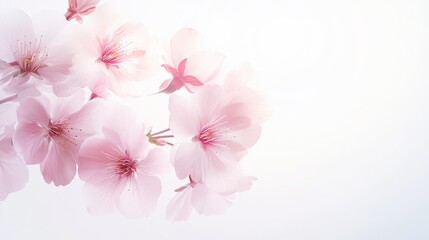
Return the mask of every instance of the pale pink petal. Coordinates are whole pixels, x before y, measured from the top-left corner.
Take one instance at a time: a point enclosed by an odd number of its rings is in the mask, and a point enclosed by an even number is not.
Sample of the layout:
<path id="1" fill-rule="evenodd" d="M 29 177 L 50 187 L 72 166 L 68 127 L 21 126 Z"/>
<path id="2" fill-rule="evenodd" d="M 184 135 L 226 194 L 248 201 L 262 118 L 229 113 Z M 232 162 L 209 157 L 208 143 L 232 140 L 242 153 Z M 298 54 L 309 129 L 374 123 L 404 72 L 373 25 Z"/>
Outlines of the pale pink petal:
<path id="1" fill-rule="evenodd" d="M 171 57 L 173 65 L 177 67 L 182 60 L 189 57 L 191 55 L 202 48 L 202 37 L 200 33 L 193 29 L 189 28 L 184 28 L 179 31 L 172 37 L 170 45 L 171 51 Z"/>
<path id="2" fill-rule="evenodd" d="M 2 39 L 6 40 L 6 44 L 2 44 L 4 48 L 0 54 L 1 55 L 1 59 L 10 62 L 13 60 L 13 53 L 10 49 L 10 46 L 15 46 L 18 39 L 23 39 L 25 35 L 25 37 L 29 39 L 34 39 L 36 35 L 31 18 L 27 14 L 21 10 L 16 9 L 3 14 L 0 23 L 0 31 Z"/>
<path id="3" fill-rule="evenodd" d="M 134 219 L 143 216 L 148 216 L 153 213 L 156 207 L 157 200 L 161 192 L 161 183 L 159 179 L 155 177 L 147 176 L 143 174 L 138 174 L 137 178 L 130 179 L 127 184 L 123 190 L 118 202 L 117 201 L 117 206 L 120 213 L 126 217 Z"/>
<path id="4" fill-rule="evenodd" d="M 63 186 L 67 185 L 71 182 L 74 177 L 76 173 L 76 169 L 77 149 L 72 148 L 70 147 L 66 148 L 62 148 L 56 144 L 51 144 L 46 158 L 40 165 L 41 171 L 46 183 L 54 182 L 56 186 L 62 185 Z"/>
<path id="5" fill-rule="evenodd" d="M 207 170 L 207 173 L 204 182 L 211 189 L 216 192 L 224 194 L 232 194 L 237 192 L 241 192 L 249 190 L 252 185 L 252 181 L 256 181 L 256 178 L 252 176 L 246 176 L 241 173 L 239 167 L 236 163 L 234 164 L 229 164 L 227 168 L 218 168 L 210 166 Z"/>
<path id="6" fill-rule="evenodd" d="M 62 14 L 56 11 L 48 10 L 42 10 L 31 16 L 32 26 L 33 24 L 36 36 L 42 36 L 41 38 L 43 43 L 51 45 L 52 44 L 57 44 L 56 38 L 58 37 L 60 33 L 64 30 L 67 23 Z"/>
<path id="7" fill-rule="evenodd" d="M 211 51 L 203 50 L 204 51 L 199 51 L 193 54 L 188 58 L 185 70 L 185 75 L 190 75 L 196 77 L 201 83 L 206 83 L 210 81 L 216 77 L 223 63 L 225 56 L 219 53 Z"/>
<path id="8" fill-rule="evenodd" d="M 57 65 L 47 66 L 39 69 L 38 72 L 43 78 L 48 80 L 48 83 L 57 84 L 60 82 L 64 81 L 69 74 L 70 74 L 70 70 L 69 70 L 71 66 L 70 64 L 60 64 L 62 65 Z"/>
<path id="9" fill-rule="evenodd" d="M 9 103 L 4 103 L 0 104 L 0 112 L 2 113 L 2 117 L 0 119 L 0 127 L 9 126 L 13 125 L 17 120 L 17 116 L 16 113 L 17 109 L 17 105 L 15 103 L 7 102 Z"/>
<path id="10" fill-rule="evenodd" d="M 170 201 L 167 207 L 166 212 L 166 216 L 168 220 L 173 221 L 182 221 L 187 220 L 192 212 L 191 198 L 192 194 L 192 187 L 189 186 L 176 194 Z"/>
<path id="11" fill-rule="evenodd" d="M 161 175 L 165 174 L 169 172 L 169 165 L 167 159 L 168 157 L 166 153 L 162 150 L 158 148 L 154 148 L 156 149 L 152 149 L 149 153 L 144 159 L 140 161 L 138 167 L 139 171 L 146 175 Z"/>
<path id="12" fill-rule="evenodd" d="M 222 99 L 224 99 L 224 94 L 223 90 L 220 86 L 215 85 L 211 86 L 205 86 L 201 88 L 197 92 L 193 94 L 191 100 L 196 103 L 197 109 L 192 110 L 199 113 L 199 118 L 202 123 L 206 123 L 210 121 L 210 119 L 214 118 L 214 114 L 216 114 L 216 111 Z"/>
<path id="13" fill-rule="evenodd" d="M 49 119 L 49 116 L 47 111 L 49 111 L 49 104 L 48 100 L 44 97 L 40 98 L 24 98 L 20 103 L 20 108 L 18 108 L 17 113 L 17 117 L 19 122 L 26 123 L 33 123 L 37 122 L 42 123 L 48 123 Z"/>
<path id="14" fill-rule="evenodd" d="M 87 208 L 90 213 L 94 215 L 105 215 L 116 211 L 116 203 L 125 185 L 117 181 L 113 181 L 105 177 L 105 173 L 100 172 L 90 178 L 96 178 L 100 180 L 95 183 L 97 184 L 86 183 L 83 189 L 84 193 L 87 203 Z M 96 176 L 100 174 L 102 176 Z"/>
<path id="15" fill-rule="evenodd" d="M 119 178 L 115 177 L 112 172 L 110 161 L 106 156 L 108 155 L 113 156 L 116 154 L 115 149 L 117 147 L 115 143 L 111 141 L 112 139 L 100 137 L 91 137 L 83 143 L 79 152 L 78 161 L 78 169 L 79 177 L 86 182 L 84 190 L 88 205 L 88 210 L 91 214 L 98 215 L 107 214 L 116 211 L 116 202 L 125 186 L 125 184 L 121 182 Z"/>
<path id="16" fill-rule="evenodd" d="M 173 164 L 176 172 L 176 174 L 179 179 L 183 179 L 187 178 L 190 174 L 194 174 L 192 176 L 196 182 L 200 181 L 204 170 L 201 166 L 199 162 L 204 160 L 204 152 L 199 142 L 188 142 L 186 143 L 181 143 L 177 148 L 174 155 L 171 156 L 173 160 Z"/>
<path id="17" fill-rule="evenodd" d="M 241 101 L 246 103 L 249 110 L 247 114 L 249 118 L 257 123 L 261 123 L 267 119 L 272 113 L 272 109 L 271 109 L 266 96 L 265 96 L 260 92 L 256 90 L 257 84 L 257 75 L 255 69 L 249 64 L 244 64 L 235 68 L 226 75 L 224 82 L 224 88 L 226 92 L 231 94 L 235 101 Z"/>
<path id="18" fill-rule="evenodd" d="M 94 174 L 96 174 L 99 172 L 107 172 L 108 170 L 110 159 L 106 158 L 106 154 L 113 156 L 117 153 L 114 150 L 116 146 L 113 139 L 106 139 L 102 137 L 91 137 L 86 140 L 81 146 L 78 156 L 78 170 L 79 176 L 82 180 L 87 181 L 93 184 L 95 184 L 100 181 L 94 178 L 95 182 L 90 181 L 90 177 Z"/>
<path id="19" fill-rule="evenodd" d="M 37 164 L 42 162 L 45 158 L 48 153 L 48 141 L 46 137 L 47 130 L 41 127 L 37 124 L 18 124 L 13 140 L 15 146 L 23 152 L 24 161 L 28 164 Z"/>
<path id="20" fill-rule="evenodd" d="M 182 97 L 176 95 L 172 95 L 169 102 L 170 118 L 169 122 L 170 124 L 170 128 L 173 133 L 176 137 L 181 137 L 179 136 L 191 138 L 197 134 L 199 129 L 199 119 L 198 119 L 195 111 L 190 104 L 190 102 Z"/>
<path id="21" fill-rule="evenodd" d="M 81 90 L 68 97 L 62 97 L 56 98 L 56 101 L 53 101 L 52 114 L 53 120 L 59 120 L 64 117 L 68 117 L 72 114 L 78 112 L 83 107 L 86 102 L 85 95 L 83 90 Z"/>
<path id="22" fill-rule="evenodd" d="M 203 184 L 196 184 L 193 190 L 192 195 L 191 201 L 192 205 L 196 210 L 199 214 L 206 215 L 210 215 L 221 214 L 225 212 L 227 208 L 228 208 L 232 205 L 230 201 L 223 195 L 213 191 Z"/>
<path id="23" fill-rule="evenodd" d="M 81 87 L 76 86 L 78 85 L 70 84 L 71 83 L 67 81 L 62 83 L 54 84 L 52 85 L 52 89 L 54 94 L 59 97 L 68 97 L 81 90 Z"/>
<path id="24" fill-rule="evenodd" d="M 9 63 L 5 62 L 0 59 L 0 85 L 5 85 L 9 83 L 10 85 L 9 81 L 15 76 L 18 75 L 20 70 L 19 69 L 18 67 L 10 65 Z"/>
<path id="25" fill-rule="evenodd" d="M 232 151 L 243 151 L 248 148 L 249 148 L 255 144 L 259 138 L 261 133 L 261 126 L 259 125 L 253 124 L 247 128 L 238 130 L 230 133 L 229 132 L 230 138 L 235 140 L 227 141 L 227 144 L 231 143 L 229 147 Z M 234 142 L 240 144 L 235 146 Z"/>
<path id="26" fill-rule="evenodd" d="M 74 113 L 69 116 L 70 120 L 69 121 L 70 125 L 72 125 L 76 128 L 82 129 L 83 130 L 75 133 L 78 137 L 76 138 L 76 142 L 78 145 L 88 137 L 88 136 L 96 134 L 99 130 L 103 119 L 103 111 L 105 111 L 104 104 L 103 100 L 99 99 L 96 99 L 86 103 L 79 111 Z"/>
<path id="27" fill-rule="evenodd" d="M 24 162 L 17 156 L 13 148 L 11 139 L 8 137 L 0 140 L 0 193 L 3 193 L 5 196 L 9 193 L 17 191 L 23 188 L 28 180 L 28 169 Z M 0 200 L 2 200 L 1 196 Z"/>

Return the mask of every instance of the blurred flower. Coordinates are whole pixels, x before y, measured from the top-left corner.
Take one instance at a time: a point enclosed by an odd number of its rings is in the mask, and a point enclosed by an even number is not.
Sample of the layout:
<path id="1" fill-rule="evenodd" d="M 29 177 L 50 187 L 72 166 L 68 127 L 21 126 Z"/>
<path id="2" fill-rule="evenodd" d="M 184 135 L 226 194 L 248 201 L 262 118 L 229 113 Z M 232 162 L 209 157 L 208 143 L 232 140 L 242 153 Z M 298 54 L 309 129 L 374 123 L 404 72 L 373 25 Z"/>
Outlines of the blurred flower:
<path id="1" fill-rule="evenodd" d="M 31 85 L 36 85 L 41 82 L 53 85 L 64 81 L 68 76 L 71 65 L 71 56 L 65 46 L 55 41 L 58 34 L 65 23 L 64 19 L 58 14 L 51 12 L 42 12 L 30 18 L 27 14 L 18 10 L 16 10 L 3 17 L 8 20 L 0 21 L 2 30 L 0 36 L 4 42 L 0 44 L 0 84 L 6 90 L 16 93 Z M 38 80 L 34 82 L 31 79 Z"/>
<path id="2" fill-rule="evenodd" d="M 171 95 L 169 104 L 170 116 L 170 127 L 171 131 L 177 139 L 177 142 L 172 149 L 171 158 L 176 171 L 176 175 L 181 179 L 185 178 L 189 175 L 197 182 L 204 180 L 207 170 L 211 168 L 222 169 L 226 170 L 232 166 L 241 158 L 248 148 L 255 144 L 259 137 L 261 129 L 259 123 L 254 121 L 249 113 L 250 109 L 247 103 L 247 98 L 240 92 L 227 93 L 219 86 L 205 86 L 204 88 L 192 95 L 190 101 L 176 95 Z"/>
<path id="3" fill-rule="evenodd" d="M 184 28 L 178 32 L 172 37 L 170 45 L 171 57 L 171 62 L 162 65 L 168 73 L 172 74 L 172 78 L 164 81 L 160 87 L 160 92 L 167 93 L 172 93 L 184 87 L 190 92 L 194 91 L 195 87 L 201 86 L 210 81 L 216 76 L 224 60 L 224 56 L 218 53 L 202 49 L 202 36 L 196 31 L 189 28 Z"/>
<path id="4" fill-rule="evenodd" d="M 115 17 L 115 14 L 110 12 L 109 8 L 103 6 L 98 9 L 85 24 L 84 33 L 80 33 L 76 40 L 81 44 L 76 45 L 76 55 L 73 60 L 74 67 L 74 71 L 82 81 L 83 86 L 90 86 L 95 84 L 91 83 L 100 79 L 105 79 L 106 87 L 118 95 L 136 95 L 135 83 L 153 76 L 160 68 L 157 57 L 152 53 L 154 49 L 156 42 L 149 34 L 144 25 L 125 22 Z"/>
<path id="5" fill-rule="evenodd" d="M 68 1 L 69 7 L 65 15 L 66 19 L 69 21 L 73 19 L 76 19 L 79 23 L 83 23 L 83 21 L 82 16 L 87 15 L 91 13 L 96 9 L 96 5 L 98 4 L 100 0 L 70 0 Z"/>

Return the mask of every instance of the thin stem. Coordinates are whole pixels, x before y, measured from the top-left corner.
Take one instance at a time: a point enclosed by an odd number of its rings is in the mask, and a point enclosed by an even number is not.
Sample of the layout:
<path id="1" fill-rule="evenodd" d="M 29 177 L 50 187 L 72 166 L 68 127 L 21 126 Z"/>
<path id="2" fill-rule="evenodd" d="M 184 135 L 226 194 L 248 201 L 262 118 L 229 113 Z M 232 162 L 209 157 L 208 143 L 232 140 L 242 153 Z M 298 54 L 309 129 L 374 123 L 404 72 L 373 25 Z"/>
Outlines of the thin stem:
<path id="1" fill-rule="evenodd" d="M 153 136 L 161 134 L 166 132 L 170 130 L 170 128 L 167 128 L 167 129 L 154 133 L 151 134 L 151 136 Z"/>
<path id="2" fill-rule="evenodd" d="M 163 135 L 159 136 L 154 136 L 151 138 L 155 139 L 168 138 L 172 138 L 175 136 L 171 135 Z"/>

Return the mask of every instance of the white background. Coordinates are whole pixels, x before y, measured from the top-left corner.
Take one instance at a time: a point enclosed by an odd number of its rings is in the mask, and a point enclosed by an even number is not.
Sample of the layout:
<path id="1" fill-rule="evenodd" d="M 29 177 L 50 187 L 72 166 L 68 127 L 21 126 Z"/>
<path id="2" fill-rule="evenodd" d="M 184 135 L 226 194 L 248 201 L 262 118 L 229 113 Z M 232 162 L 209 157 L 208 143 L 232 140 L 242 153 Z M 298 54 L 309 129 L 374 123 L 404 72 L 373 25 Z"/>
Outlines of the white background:
<path id="1" fill-rule="evenodd" d="M 165 205 L 171 196 L 168 183 L 164 189 L 156 212 L 152 217 L 131 221 L 117 214 L 99 217 L 92 216 L 86 211 L 81 191 L 82 183 L 77 177 L 68 187 L 56 187 L 44 183 L 37 166 L 30 166 L 30 181 L 24 190 L 10 195 L 0 206 L 0 239 L 205 239 L 280 239 L 347 239 L 429 239 L 429 80 L 429 1 L 423 1 L 250 1 L 210 1 L 206 0 L 164 1 L 120 0 L 120 4 L 129 17 L 145 23 L 162 42 L 168 42 L 170 37 L 182 27 L 192 27 L 204 34 L 208 46 L 227 55 L 226 68 L 248 61 L 259 70 L 260 78 L 259 88 L 270 97 L 274 115 L 263 125 L 263 135 L 243 161 L 245 170 L 258 178 L 251 190 L 240 195 L 225 215 L 210 217 L 193 216 L 185 223 L 169 223 L 164 218 Z M 12 1 L 0 0 L 1 12 L 17 7 L 31 14 L 43 9 L 66 10 L 66 0 Z"/>

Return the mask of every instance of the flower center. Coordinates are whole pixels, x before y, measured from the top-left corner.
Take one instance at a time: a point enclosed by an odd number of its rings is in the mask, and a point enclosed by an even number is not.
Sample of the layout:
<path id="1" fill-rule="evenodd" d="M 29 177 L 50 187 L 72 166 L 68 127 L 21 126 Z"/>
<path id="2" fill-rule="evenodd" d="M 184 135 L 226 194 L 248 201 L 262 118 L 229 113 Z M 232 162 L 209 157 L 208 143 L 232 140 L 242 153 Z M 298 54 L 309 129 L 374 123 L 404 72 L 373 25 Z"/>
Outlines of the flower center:
<path id="1" fill-rule="evenodd" d="M 71 127 L 70 126 L 67 122 L 68 121 L 60 121 L 54 122 L 51 120 L 49 120 L 48 127 L 48 134 L 49 140 L 54 140 L 57 145 L 62 148 L 64 148 L 68 145 L 72 145 L 76 146 L 76 140 L 78 137 L 77 132 L 82 132 L 82 129 L 78 129 Z M 68 120 L 70 119 L 65 119 Z"/>
<path id="2" fill-rule="evenodd" d="M 220 145 L 220 144 L 223 140 L 225 134 L 228 133 L 229 129 L 226 125 L 228 123 L 222 119 L 224 119 L 224 117 L 219 117 L 214 119 L 208 123 L 202 126 L 199 132 L 199 134 L 193 137 L 192 140 L 202 142 L 203 146 L 207 146 Z"/>
<path id="3" fill-rule="evenodd" d="M 127 62 L 132 63 L 136 61 L 136 58 L 143 56 L 146 52 L 141 50 L 136 49 L 132 41 L 128 41 L 127 38 L 128 35 L 120 34 L 119 35 L 115 35 L 110 39 L 107 38 L 102 40 L 98 38 L 100 57 L 95 61 L 99 62 L 103 62 L 107 67 L 114 66 L 118 67 L 122 63 Z"/>
<path id="4" fill-rule="evenodd" d="M 115 174 L 116 174 L 123 178 L 131 176 L 137 169 L 137 161 L 134 160 L 129 154 L 127 150 L 125 150 L 125 155 L 121 157 L 117 158 L 115 169 Z"/>
<path id="5" fill-rule="evenodd" d="M 15 61 L 9 64 L 19 66 L 20 70 L 21 70 L 21 74 L 36 73 L 37 75 L 37 70 L 41 68 L 46 66 L 45 62 L 48 57 L 48 53 L 47 53 L 45 44 L 43 44 L 43 35 L 41 35 L 40 38 L 36 38 L 32 41 L 28 41 L 26 36 L 24 36 L 23 40 L 17 40 L 15 47 L 14 45 L 14 50 L 13 54 Z"/>

